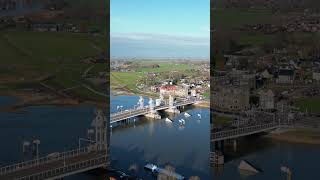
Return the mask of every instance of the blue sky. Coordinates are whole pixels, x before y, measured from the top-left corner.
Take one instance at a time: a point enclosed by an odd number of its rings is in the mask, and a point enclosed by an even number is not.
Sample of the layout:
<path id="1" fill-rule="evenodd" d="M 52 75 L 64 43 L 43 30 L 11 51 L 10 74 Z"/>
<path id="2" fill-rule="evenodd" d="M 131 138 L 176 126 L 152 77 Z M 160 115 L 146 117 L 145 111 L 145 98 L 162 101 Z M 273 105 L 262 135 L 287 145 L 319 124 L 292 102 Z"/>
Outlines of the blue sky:
<path id="1" fill-rule="evenodd" d="M 111 57 L 122 58 L 120 57 L 143 58 L 207 58 L 209 57 L 210 35 L 210 0 L 111 0 L 111 14 L 110 19 L 111 31 Z"/>

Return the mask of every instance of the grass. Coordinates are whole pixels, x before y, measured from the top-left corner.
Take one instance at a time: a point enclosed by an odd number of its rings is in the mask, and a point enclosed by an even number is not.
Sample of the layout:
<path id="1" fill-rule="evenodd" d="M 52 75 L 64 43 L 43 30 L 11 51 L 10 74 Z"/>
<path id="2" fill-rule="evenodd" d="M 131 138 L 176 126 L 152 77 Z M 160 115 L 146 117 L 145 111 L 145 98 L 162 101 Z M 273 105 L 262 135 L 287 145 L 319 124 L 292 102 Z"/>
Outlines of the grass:
<path id="1" fill-rule="evenodd" d="M 112 88 L 122 87 L 124 86 L 129 90 L 134 93 L 138 92 L 136 88 L 137 88 L 136 85 L 139 79 L 143 78 L 146 72 L 160 72 L 183 71 L 191 69 L 193 67 L 187 64 L 182 64 L 171 62 L 166 62 L 146 61 L 138 61 L 139 64 L 144 65 L 157 64 L 161 66 L 158 68 L 137 68 L 135 72 L 111 72 L 111 84 Z"/>
<path id="2" fill-rule="evenodd" d="M 208 99 L 209 97 L 210 99 L 210 92 L 206 92 L 202 94 L 204 97 Z"/>
<path id="3" fill-rule="evenodd" d="M 103 50 L 103 38 L 91 36 L 87 34 L 61 33 L 47 32 L 39 33 L 41 32 L 31 32 L 12 31 L 8 32 L 0 32 L 0 47 L 1 51 L 0 58 L 2 67 L 7 67 L 14 66 L 13 70 L 5 72 L 7 76 L 18 77 L 23 77 L 27 80 L 31 80 L 43 76 L 50 74 L 55 74 L 56 78 L 47 82 L 49 85 L 61 89 L 72 87 L 79 84 L 81 80 L 81 75 L 84 70 L 90 66 L 90 65 L 81 62 L 82 57 L 95 56 L 102 52 L 96 47 L 101 47 Z M 77 94 L 91 94 L 89 93 L 84 93 L 76 88 Z M 103 69 L 97 67 L 97 71 Z"/>
<path id="4" fill-rule="evenodd" d="M 140 79 L 142 75 L 142 73 L 134 72 L 111 72 L 111 84 L 118 86 L 116 87 L 121 87 L 125 86 L 127 90 L 129 90 L 133 92 L 136 92 L 136 84 L 139 78 Z"/>
<path id="5" fill-rule="evenodd" d="M 139 62 L 144 65 L 151 64 L 157 64 L 161 67 L 157 68 L 139 68 L 135 71 L 142 72 L 163 72 L 178 71 L 182 71 L 190 69 L 192 69 L 191 65 L 178 63 L 170 62 L 148 62 L 142 61 L 144 62 Z"/>
<path id="6" fill-rule="evenodd" d="M 300 111 L 305 112 L 307 110 L 309 112 L 316 113 L 320 113 L 320 99 L 318 98 L 302 98 L 295 100 L 294 105 L 299 108 Z"/>
<path id="7" fill-rule="evenodd" d="M 223 30 L 229 30 L 231 29 L 240 27 L 241 25 L 248 24 L 269 23 L 272 21 L 272 12 L 268 10 L 251 10 L 238 8 L 236 9 L 217 9 L 214 11 L 213 20 L 216 28 Z"/>

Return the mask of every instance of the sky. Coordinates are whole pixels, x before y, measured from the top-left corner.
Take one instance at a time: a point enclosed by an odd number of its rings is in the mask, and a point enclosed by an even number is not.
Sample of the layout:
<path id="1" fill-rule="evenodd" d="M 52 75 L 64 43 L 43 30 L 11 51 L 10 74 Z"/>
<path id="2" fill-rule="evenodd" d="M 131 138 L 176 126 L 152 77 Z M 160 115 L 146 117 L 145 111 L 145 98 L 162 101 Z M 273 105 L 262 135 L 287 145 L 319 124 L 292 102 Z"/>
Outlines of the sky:
<path id="1" fill-rule="evenodd" d="M 111 57 L 114 58 L 209 58 L 210 34 L 210 0 L 111 0 L 110 13 L 110 31 Z"/>

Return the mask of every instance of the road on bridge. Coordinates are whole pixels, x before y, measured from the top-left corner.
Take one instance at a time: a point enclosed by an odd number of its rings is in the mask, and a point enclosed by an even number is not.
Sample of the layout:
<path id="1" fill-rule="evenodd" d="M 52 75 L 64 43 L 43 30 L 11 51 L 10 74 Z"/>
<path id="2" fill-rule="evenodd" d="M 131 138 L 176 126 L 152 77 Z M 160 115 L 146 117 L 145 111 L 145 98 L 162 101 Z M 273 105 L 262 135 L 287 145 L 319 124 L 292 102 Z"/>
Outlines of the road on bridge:
<path id="1" fill-rule="evenodd" d="M 40 179 L 48 179 L 59 178 L 63 177 L 77 173 L 83 172 L 101 167 L 106 166 L 108 162 L 108 159 L 104 151 L 99 152 L 95 151 L 94 152 L 90 152 L 71 157 L 55 160 L 48 161 L 43 163 L 39 163 L 38 165 L 27 166 L 21 167 L 16 168 L 15 170 L 8 173 L 4 173 L 0 175 L 0 180 L 10 180 L 15 179 L 19 180 Z"/>

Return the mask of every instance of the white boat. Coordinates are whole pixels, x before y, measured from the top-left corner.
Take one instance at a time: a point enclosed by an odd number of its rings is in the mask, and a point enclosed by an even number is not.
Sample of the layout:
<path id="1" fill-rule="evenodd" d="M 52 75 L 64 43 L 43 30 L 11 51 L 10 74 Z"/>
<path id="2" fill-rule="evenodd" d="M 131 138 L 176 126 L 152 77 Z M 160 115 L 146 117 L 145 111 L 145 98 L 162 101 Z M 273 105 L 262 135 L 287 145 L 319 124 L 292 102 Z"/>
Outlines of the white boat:
<path id="1" fill-rule="evenodd" d="M 201 114 L 197 113 L 199 114 L 197 114 L 200 119 L 201 119 Z"/>
<path id="2" fill-rule="evenodd" d="M 190 117 L 191 115 L 189 113 L 185 112 L 184 115 L 186 117 Z"/>
<path id="3" fill-rule="evenodd" d="M 149 163 L 148 165 L 147 163 L 144 167 L 144 168 L 149 170 L 153 172 L 157 172 L 158 168 L 156 165 Z"/>
<path id="4" fill-rule="evenodd" d="M 180 120 L 179 121 L 180 126 L 181 125 L 185 125 L 185 121 L 186 120 L 182 119 Z"/>
<path id="5" fill-rule="evenodd" d="M 166 118 L 165 121 L 168 122 L 172 123 L 174 121 L 168 118 Z"/>

